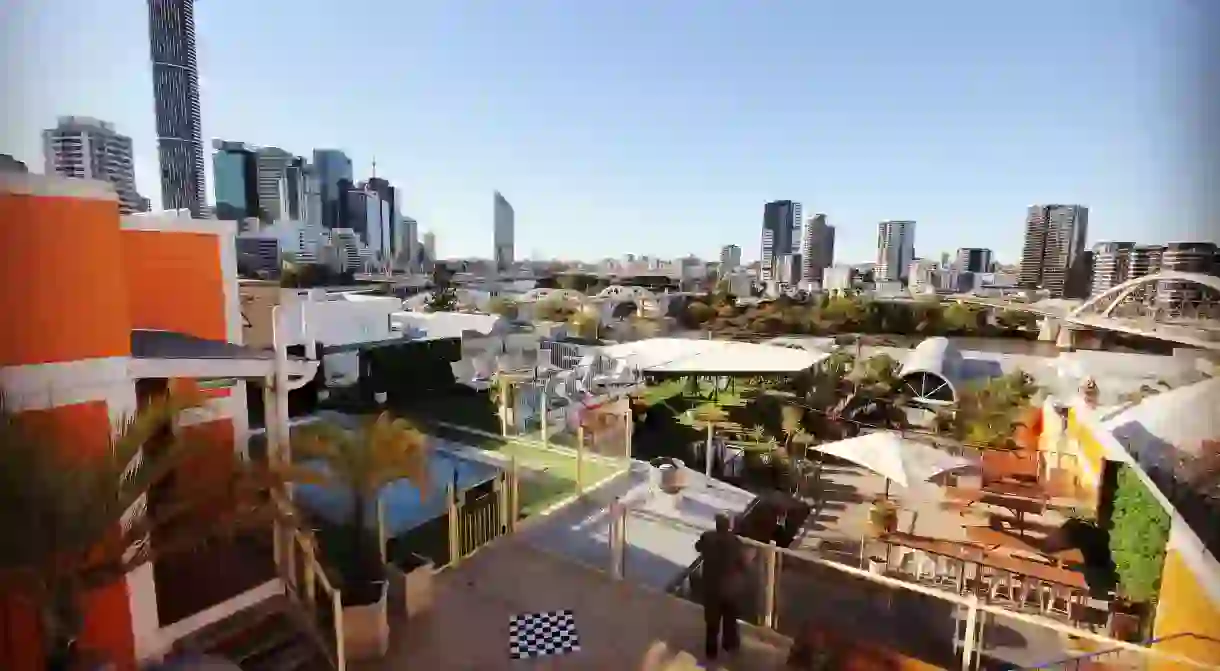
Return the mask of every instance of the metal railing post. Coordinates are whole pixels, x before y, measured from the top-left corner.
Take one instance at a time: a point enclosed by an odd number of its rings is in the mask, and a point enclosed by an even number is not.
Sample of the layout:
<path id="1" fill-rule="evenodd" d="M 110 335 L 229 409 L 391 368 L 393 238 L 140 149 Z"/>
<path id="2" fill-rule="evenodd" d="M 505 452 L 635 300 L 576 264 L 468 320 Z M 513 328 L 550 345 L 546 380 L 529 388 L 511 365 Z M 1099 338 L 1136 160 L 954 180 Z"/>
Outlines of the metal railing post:
<path id="1" fill-rule="evenodd" d="M 496 536 L 508 534 L 509 530 L 509 501 L 508 474 L 502 471 L 498 479 L 497 477 L 495 488 L 497 495 L 497 520 L 498 528 L 495 534 Z"/>
<path id="2" fill-rule="evenodd" d="M 977 636 L 979 628 L 979 613 L 977 596 L 971 594 L 968 598 L 965 626 L 962 643 L 962 671 L 971 671 L 973 660 L 976 653 L 977 642 Z"/>
<path id="3" fill-rule="evenodd" d="M 776 543 L 773 539 L 765 550 L 764 561 L 764 578 L 763 611 L 762 624 L 768 628 L 774 629 L 776 604 L 777 560 L 778 549 Z"/>

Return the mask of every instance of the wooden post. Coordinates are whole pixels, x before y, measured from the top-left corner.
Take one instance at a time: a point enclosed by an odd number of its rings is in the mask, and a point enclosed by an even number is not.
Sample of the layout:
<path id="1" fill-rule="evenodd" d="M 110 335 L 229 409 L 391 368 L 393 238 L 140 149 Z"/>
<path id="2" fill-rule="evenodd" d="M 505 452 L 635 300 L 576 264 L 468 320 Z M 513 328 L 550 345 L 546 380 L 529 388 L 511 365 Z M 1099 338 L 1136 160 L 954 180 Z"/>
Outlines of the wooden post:
<path id="1" fill-rule="evenodd" d="M 621 504 L 617 496 L 610 506 L 609 538 L 610 542 L 610 572 L 613 579 L 622 580 L 622 565 L 621 560 L 622 556 L 621 549 L 622 539 L 620 535 L 621 525 Z"/>
<path id="2" fill-rule="evenodd" d="M 585 435 L 583 423 L 578 425 L 577 430 L 576 471 L 576 494 L 579 495 L 583 494 L 583 457 L 585 449 L 584 441 Z"/>
<path id="3" fill-rule="evenodd" d="M 448 537 L 450 561 L 451 566 L 458 564 L 461 558 L 460 553 L 460 526 L 461 522 L 460 511 L 456 498 L 456 491 L 451 483 L 447 485 L 446 493 L 449 521 L 449 532 Z"/>
<path id="4" fill-rule="evenodd" d="M 314 549 L 311 542 L 306 541 L 302 543 L 305 547 L 305 564 L 304 581 L 305 579 L 304 591 L 308 601 L 306 605 L 308 610 L 312 611 L 316 609 L 316 575 L 314 570 L 315 564 Z"/>
<path id="5" fill-rule="evenodd" d="M 340 593 L 337 590 L 332 592 L 332 618 L 335 631 L 336 659 L 336 671 L 346 671 L 346 657 L 344 635 L 343 610 Z"/>
<path id="6" fill-rule="evenodd" d="M 510 490 L 510 519 L 509 523 L 514 530 L 520 517 L 520 494 L 519 487 L 520 473 L 517 460 L 514 454 L 510 460 L 511 487 Z"/>
<path id="7" fill-rule="evenodd" d="M 764 608 L 762 625 L 774 630 L 775 622 L 776 598 L 777 567 L 778 551 L 776 543 L 773 539 L 765 550 L 764 561 Z"/>
<path id="8" fill-rule="evenodd" d="M 382 499 L 378 496 L 376 509 L 377 533 L 379 548 L 382 564 L 388 563 L 387 548 L 387 542 L 384 513 L 384 507 Z"/>

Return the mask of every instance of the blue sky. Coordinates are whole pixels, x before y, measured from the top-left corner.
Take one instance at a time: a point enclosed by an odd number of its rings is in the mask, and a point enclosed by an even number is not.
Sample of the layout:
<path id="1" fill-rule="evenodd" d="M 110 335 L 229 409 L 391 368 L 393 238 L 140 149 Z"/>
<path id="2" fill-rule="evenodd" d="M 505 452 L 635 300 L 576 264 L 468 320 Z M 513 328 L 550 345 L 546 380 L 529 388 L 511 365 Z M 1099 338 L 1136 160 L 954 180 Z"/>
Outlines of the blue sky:
<path id="1" fill-rule="evenodd" d="M 879 219 L 916 219 L 916 254 L 933 257 L 961 246 L 993 247 L 1005 262 L 1019 255 L 1024 207 L 1033 202 L 1079 202 L 1092 207 L 1090 240 L 1131 239 L 1150 242 L 1204 236 L 1183 172 L 1181 3 L 1176 0 L 1035 0 L 1007 3 L 966 0 L 823 2 L 808 0 L 464 0 L 343 3 L 330 0 L 201 0 L 196 6 L 204 134 L 309 153 L 314 147 L 343 147 L 356 162 L 357 177 L 367 177 L 375 154 L 378 172 L 406 190 L 403 210 L 437 235 L 441 255 L 491 255 L 492 190 L 500 189 L 517 209 L 517 256 L 601 258 L 626 253 L 715 257 L 721 244 L 740 244 L 746 258 L 757 258 L 763 202 L 786 197 L 803 202 L 807 213 L 826 212 L 838 231 L 837 262 L 871 261 Z M 4 123 L 0 149 L 42 169 L 39 132 L 61 114 L 90 115 L 113 121 L 136 141 L 138 188 L 159 203 L 145 0 L 19 0 L 5 4 L 3 24 L 24 27 L 17 39 L 5 39 L 3 88 L 23 103 Z"/>

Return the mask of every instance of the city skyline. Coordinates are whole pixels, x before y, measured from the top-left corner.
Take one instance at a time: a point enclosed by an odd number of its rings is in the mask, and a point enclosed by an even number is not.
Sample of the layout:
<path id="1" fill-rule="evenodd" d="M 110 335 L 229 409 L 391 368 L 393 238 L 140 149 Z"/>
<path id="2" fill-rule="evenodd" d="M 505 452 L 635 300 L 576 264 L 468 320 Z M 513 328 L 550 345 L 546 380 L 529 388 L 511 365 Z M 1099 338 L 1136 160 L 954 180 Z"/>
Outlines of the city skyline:
<path id="1" fill-rule="evenodd" d="M 572 50 L 580 67 L 605 68 L 613 36 L 629 27 L 602 6 L 567 8 L 556 16 L 510 16 L 491 6 L 471 17 L 443 8 L 386 8 L 411 18 L 423 36 L 412 46 L 436 72 L 405 68 L 402 98 L 436 84 L 439 95 L 426 106 L 384 106 L 365 91 L 377 77 L 341 63 L 319 64 L 353 92 L 332 101 L 302 79 L 267 88 L 250 64 L 277 62 L 271 46 L 336 19 L 337 8 L 305 1 L 299 11 L 202 3 L 196 9 L 203 138 L 235 137 L 304 154 L 317 147 L 341 147 L 360 165 L 377 155 L 380 172 L 405 191 L 403 209 L 446 241 L 446 256 L 483 256 L 492 233 L 482 195 L 497 187 L 510 194 L 521 213 L 515 243 L 548 257 L 593 258 L 604 256 L 603 230 L 616 226 L 616 253 L 715 258 L 722 244 L 740 244 L 746 261 L 754 260 L 758 204 L 782 194 L 826 214 L 837 225 L 836 261 L 852 263 L 872 259 L 876 221 L 898 217 L 920 221 L 920 254 L 930 255 L 964 246 L 992 248 L 1001 262 L 1015 262 L 1022 246 L 1022 208 L 1031 201 L 1087 202 L 1093 212 L 1092 243 L 1103 239 L 1148 239 L 1145 223 L 1178 194 L 1152 178 L 1166 172 L 1163 158 L 1145 157 L 1143 143 L 1123 138 L 1148 137 L 1148 108 L 1121 113 L 1169 58 L 1152 33 L 1135 30 L 1145 20 L 1168 20 L 1157 8 L 1120 12 L 1100 2 L 1065 8 L 1051 3 L 944 13 L 924 27 L 947 35 L 968 27 L 978 33 L 952 49 L 918 45 L 899 56 L 891 51 L 832 66 L 793 52 L 786 61 L 763 43 L 761 28 L 776 17 L 728 5 L 693 20 L 692 32 L 670 45 L 646 39 L 644 46 L 667 67 L 654 74 L 637 59 L 590 96 L 623 100 L 610 109 L 639 103 L 622 87 L 706 78 L 713 67 L 734 63 L 722 81 L 727 93 L 749 83 L 816 72 L 821 90 L 796 90 L 798 100 L 816 96 L 818 125 L 762 115 L 752 105 L 741 119 L 731 118 L 723 95 L 684 89 L 656 97 L 618 123 L 596 111 L 566 104 L 582 91 L 563 89 L 544 126 L 524 126 L 513 87 L 536 94 L 552 80 L 582 86 L 529 43 L 541 30 L 572 28 L 555 48 Z M 33 81 L 15 127 L 44 126 L 55 116 L 80 113 L 107 119 L 134 137 L 137 185 L 153 196 L 158 190 L 146 0 L 117 2 L 101 11 L 50 0 L 27 12 L 32 31 L 23 42 L 84 35 L 70 59 L 52 55 L 39 65 L 40 78 L 69 84 L 43 88 Z M 1074 27 L 1078 38 L 1049 58 L 1015 62 L 1020 26 L 1051 16 Z M 484 60 L 509 87 L 486 91 L 505 104 L 497 130 L 468 93 Z M 821 18 L 818 10 L 791 5 L 772 12 L 797 22 L 826 18 L 844 27 L 844 49 L 864 27 L 864 16 L 852 8 Z M 1055 119 L 1024 108 L 1027 88 L 1078 81 L 1093 83 L 1056 101 Z M 961 98 L 976 76 L 952 51 L 977 49 L 976 67 L 1005 67 L 1008 83 L 983 82 L 988 97 Z M 723 50 L 706 66 L 682 55 L 682 48 L 703 49 L 716 31 L 739 23 L 742 46 Z M 1195 240 L 1211 238 L 1197 213 L 1175 206 L 1182 216 L 1157 238 Z M 361 60 L 409 63 L 391 46 L 368 47 L 342 29 L 335 38 L 361 45 Z M 898 3 L 876 30 L 883 35 L 928 18 Z M 36 166 L 31 137 L 4 137 L 0 150 Z M 705 103 L 690 121 L 703 143 L 691 145 L 676 94 Z M 879 94 L 904 97 L 904 115 L 890 120 L 871 102 Z M 72 75 L 94 55 L 111 58 L 107 69 L 88 81 Z M 1114 28 L 1136 33 L 1118 51 L 1103 34 Z M 1075 119 L 1088 118 L 1091 130 L 1083 140 L 1066 139 Z M 774 148 L 763 160 L 742 160 L 741 149 L 766 144 Z M 918 75 L 919 88 L 884 70 L 897 64 Z M 590 40 L 589 24 L 606 18 L 607 36 Z M 489 35 L 502 43 L 499 49 L 467 49 Z M 1073 155 L 1073 161 L 1047 165 L 1042 155 Z M 638 19 L 644 5 L 627 4 L 628 24 Z M 1013 114 L 1022 117 L 1020 141 L 1011 136 Z M 304 53 L 302 72 L 317 64 L 316 55 Z M 786 72 L 769 75 L 758 69 L 770 62 Z M 1012 28 L 996 29 L 997 14 L 1013 21 Z M 555 148 L 575 142 L 581 149 L 557 154 Z M 752 45 L 761 46 L 757 57 L 745 57 Z M 927 80 L 943 64 L 943 79 Z M 603 124 L 610 133 L 589 135 Z"/>

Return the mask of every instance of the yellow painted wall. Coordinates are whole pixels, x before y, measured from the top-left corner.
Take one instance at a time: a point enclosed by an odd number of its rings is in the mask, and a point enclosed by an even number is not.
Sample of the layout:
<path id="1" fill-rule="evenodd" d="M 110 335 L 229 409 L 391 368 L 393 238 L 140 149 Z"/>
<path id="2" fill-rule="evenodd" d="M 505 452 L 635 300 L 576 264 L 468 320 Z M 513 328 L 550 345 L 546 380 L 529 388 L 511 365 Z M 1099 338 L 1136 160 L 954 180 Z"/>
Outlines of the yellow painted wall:
<path id="1" fill-rule="evenodd" d="M 1177 634 L 1188 633 L 1215 639 L 1215 642 L 1183 637 L 1168 640 L 1155 644 L 1154 648 L 1202 662 L 1220 666 L 1220 605 L 1211 601 L 1203 587 L 1177 550 L 1171 549 L 1167 552 L 1163 569 L 1161 590 L 1154 623 L 1154 638 L 1163 639 Z M 1186 665 L 1169 662 L 1158 662 L 1152 666 L 1158 671 L 1190 668 Z"/>
<path id="2" fill-rule="evenodd" d="M 1079 454 L 1083 463 L 1075 465 L 1076 475 L 1083 491 L 1081 492 L 1088 501 L 1095 505 L 1099 483 L 1097 479 L 1102 471 L 1104 456 L 1104 450 L 1099 442 L 1085 424 L 1080 421 L 1075 409 L 1071 409 L 1068 414 L 1067 431 L 1069 442 Z"/>

